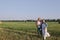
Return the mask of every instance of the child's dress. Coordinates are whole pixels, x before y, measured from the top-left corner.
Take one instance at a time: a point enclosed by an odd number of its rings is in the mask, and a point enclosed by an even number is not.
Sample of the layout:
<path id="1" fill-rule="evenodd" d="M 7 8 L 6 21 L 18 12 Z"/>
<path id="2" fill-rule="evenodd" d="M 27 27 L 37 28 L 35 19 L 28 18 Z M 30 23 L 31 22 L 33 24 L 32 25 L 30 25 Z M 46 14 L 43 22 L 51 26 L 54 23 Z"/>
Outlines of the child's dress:
<path id="1" fill-rule="evenodd" d="M 47 38 L 45 37 L 50 37 L 50 35 L 47 31 L 47 23 L 43 23 L 42 26 L 42 35 L 44 38 L 45 39 Z"/>
<path id="2" fill-rule="evenodd" d="M 50 35 L 47 31 L 47 26 L 45 29 L 45 35 L 43 36 L 47 37 L 50 37 Z"/>

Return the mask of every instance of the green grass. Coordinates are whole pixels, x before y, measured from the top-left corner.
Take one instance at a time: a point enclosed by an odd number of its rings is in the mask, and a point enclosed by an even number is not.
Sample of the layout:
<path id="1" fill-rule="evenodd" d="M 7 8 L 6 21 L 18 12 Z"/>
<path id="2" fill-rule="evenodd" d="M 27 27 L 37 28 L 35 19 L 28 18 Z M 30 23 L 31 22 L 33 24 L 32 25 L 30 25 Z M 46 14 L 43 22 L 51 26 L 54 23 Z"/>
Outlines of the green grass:
<path id="1" fill-rule="evenodd" d="M 28 23 L 22 22 L 2 22 L 4 23 L 0 24 L 0 27 L 4 28 L 8 28 L 14 30 L 12 29 L 17 30 L 35 30 L 36 28 L 35 23 L 33 22 L 26 22 Z"/>
<path id="2" fill-rule="evenodd" d="M 26 23 L 25 22 L 2 22 L 2 24 L 0 24 L 0 28 L 4 28 L 4 29 L 17 30 L 17 31 L 23 31 L 26 32 L 26 31 L 30 33 L 32 32 L 34 32 L 34 31 L 37 32 L 37 29 L 35 24 L 35 22 L 26 22 Z M 4 39 L 3 40 L 24 40 L 25 37 L 24 36 L 27 36 L 25 34 L 22 34 L 22 36 L 20 35 L 20 33 L 17 32 L 14 32 L 14 31 L 6 31 L 6 30 L 0 30 L 0 40 Z M 47 38 L 48 40 L 60 40 L 60 24 L 58 24 L 58 22 L 47 22 L 48 23 L 48 31 L 51 34 L 51 37 L 50 38 Z M 36 40 L 37 38 L 40 39 L 41 39 L 35 36 L 33 36 L 33 38 L 32 38 L 34 40 L 35 39 Z M 31 34 L 28 39 L 30 38 L 30 40 L 31 40 Z M 6 34 L 6 35 L 5 34 Z M 22 38 L 23 37 L 23 38 Z M 10 39 L 9 38 L 10 38 Z M 36 39 L 35 38 L 36 38 Z"/>

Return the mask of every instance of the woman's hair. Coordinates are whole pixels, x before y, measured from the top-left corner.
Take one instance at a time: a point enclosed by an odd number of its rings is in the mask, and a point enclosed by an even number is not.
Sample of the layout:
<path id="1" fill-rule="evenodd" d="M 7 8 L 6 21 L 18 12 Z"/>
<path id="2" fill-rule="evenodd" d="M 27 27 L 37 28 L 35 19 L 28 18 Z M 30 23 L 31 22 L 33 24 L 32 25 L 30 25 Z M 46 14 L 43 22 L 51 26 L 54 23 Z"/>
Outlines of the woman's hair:
<path id="1" fill-rule="evenodd" d="M 40 21 L 40 18 L 36 19 Z"/>

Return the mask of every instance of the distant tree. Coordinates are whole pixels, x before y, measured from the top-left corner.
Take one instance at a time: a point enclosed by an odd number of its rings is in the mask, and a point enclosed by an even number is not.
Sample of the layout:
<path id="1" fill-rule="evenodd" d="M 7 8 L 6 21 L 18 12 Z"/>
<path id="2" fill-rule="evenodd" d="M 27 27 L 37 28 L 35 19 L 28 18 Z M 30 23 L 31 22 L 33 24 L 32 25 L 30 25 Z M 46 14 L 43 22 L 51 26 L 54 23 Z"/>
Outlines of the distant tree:
<path id="1" fill-rule="evenodd" d="M 57 21 L 60 25 L 60 19 L 57 19 Z"/>
<path id="2" fill-rule="evenodd" d="M 46 19 L 46 22 L 56 22 L 58 20 L 54 19 Z"/>

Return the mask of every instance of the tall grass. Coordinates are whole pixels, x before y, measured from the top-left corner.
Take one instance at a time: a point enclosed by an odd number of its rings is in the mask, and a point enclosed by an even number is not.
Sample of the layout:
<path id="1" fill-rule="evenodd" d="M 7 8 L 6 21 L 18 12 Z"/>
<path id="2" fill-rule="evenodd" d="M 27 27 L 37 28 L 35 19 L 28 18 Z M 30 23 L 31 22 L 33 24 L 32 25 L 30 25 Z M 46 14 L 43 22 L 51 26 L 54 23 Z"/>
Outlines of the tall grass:
<path id="1" fill-rule="evenodd" d="M 28 33 L 25 34 L 21 34 L 21 36 L 19 32 L 17 32 L 18 31 L 28 32 L 31 33 L 37 33 L 37 29 L 35 23 L 36 22 L 25 22 L 27 23 L 23 22 L 2 22 L 2 24 L 0 24 L 0 27 L 1 28 L 13 30 L 18 30 L 16 31 L 16 32 L 12 31 L 1 30 L 0 28 L 0 31 L 0 40 L 5 40 L 3 39 L 8 40 L 24 40 L 26 35 L 29 36 L 27 38 L 27 40 L 33 40 L 39 39 L 37 40 L 42 39 L 36 36 L 28 35 L 26 34 Z M 48 40 L 60 40 L 60 24 L 59 24 L 56 22 L 47 22 L 48 24 L 48 31 L 51 35 L 51 37 L 49 38 L 46 39 Z M 23 37 L 23 38 L 22 39 L 22 37 Z M 31 38 L 32 38 L 33 39 L 31 39 Z M 37 39 L 35 39 L 35 38 L 36 38 Z"/>

